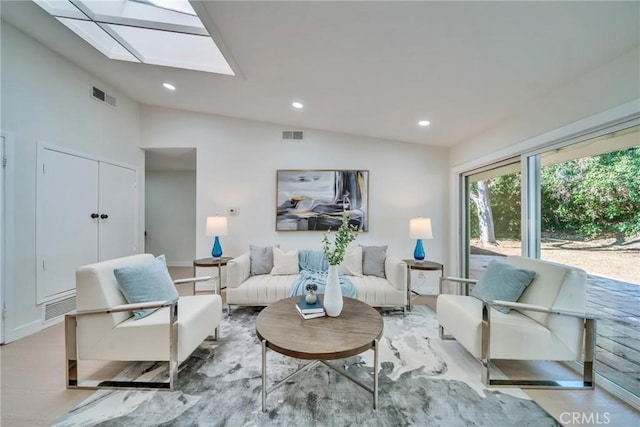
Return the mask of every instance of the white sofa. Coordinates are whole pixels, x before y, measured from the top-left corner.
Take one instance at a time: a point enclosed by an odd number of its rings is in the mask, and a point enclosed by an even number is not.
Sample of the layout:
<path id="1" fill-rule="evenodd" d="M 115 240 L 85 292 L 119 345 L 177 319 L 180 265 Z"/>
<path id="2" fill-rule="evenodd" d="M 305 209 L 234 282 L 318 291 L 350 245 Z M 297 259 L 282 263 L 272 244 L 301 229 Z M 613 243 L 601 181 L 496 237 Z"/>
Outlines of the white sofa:
<path id="1" fill-rule="evenodd" d="M 250 276 L 250 254 L 248 252 L 230 261 L 227 265 L 227 306 L 235 305 L 242 306 L 265 306 L 279 300 L 290 296 L 291 287 L 298 275 L 275 275 L 267 274 Z M 357 299 L 375 307 L 401 307 L 406 311 L 407 299 L 407 266 L 405 262 L 388 254 L 385 259 L 385 278 L 365 275 L 361 276 L 348 276 L 356 288 Z"/>
<path id="2" fill-rule="evenodd" d="M 496 301 L 485 302 L 468 294 L 468 288 L 475 280 L 445 277 L 441 279 L 441 292 L 437 300 L 437 316 L 442 340 L 454 338 L 470 353 L 482 362 L 482 380 L 488 386 L 510 386 L 588 388 L 594 388 L 595 319 L 585 315 L 586 275 L 584 270 L 550 262 L 518 256 L 508 256 L 504 262 L 518 268 L 535 271 L 536 275 L 516 302 Z M 584 361 L 582 381 L 516 380 L 501 380 L 491 378 L 491 364 L 494 359 L 529 360 Z M 442 283 L 447 281 L 462 283 L 464 288 L 462 294 L 442 294 Z M 510 307 L 511 311 L 507 315 L 494 308 L 498 306 Z"/>
<path id="3" fill-rule="evenodd" d="M 77 312 L 66 316 L 65 321 L 66 356 L 67 360 L 67 388 L 118 388 L 173 389 L 176 381 L 178 364 L 183 361 L 212 333 L 217 337 L 222 311 L 222 301 L 219 295 L 180 296 L 177 301 L 159 301 L 129 305 L 120 289 L 113 269 L 151 263 L 155 258 L 150 254 L 138 254 L 80 267 L 76 272 L 76 290 Z M 78 364 L 80 360 L 135 361 L 168 361 L 170 371 L 169 382 L 139 381 L 105 381 L 99 382 L 78 379 Z M 133 310 L 162 307 L 142 319 L 134 320 Z M 181 283 L 199 280 L 195 278 L 176 281 Z"/>

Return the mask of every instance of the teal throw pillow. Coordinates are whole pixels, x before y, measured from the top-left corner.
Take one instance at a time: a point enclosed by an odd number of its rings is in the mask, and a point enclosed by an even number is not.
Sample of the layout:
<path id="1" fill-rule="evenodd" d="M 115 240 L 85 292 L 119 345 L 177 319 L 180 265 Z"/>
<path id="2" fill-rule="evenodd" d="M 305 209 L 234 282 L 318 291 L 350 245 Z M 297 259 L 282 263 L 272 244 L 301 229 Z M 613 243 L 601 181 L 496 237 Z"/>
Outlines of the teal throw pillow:
<path id="1" fill-rule="evenodd" d="M 487 302 L 497 300 L 516 302 L 522 294 L 527 286 L 531 283 L 535 276 L 535 271 L 526 270 L 514 267 L 508 264 L 492 261 L 488 266 L 485 272 L 475 285 L 470 295 Z M 506 314 L 511 310 L 507 307 L 495 307 L 496 310 Z"/>
<path id="2" fill-rule="evenodd" d="M 114 274 L 118 282 L 121 291 L 130 304 L 157 301 L 173 301 L 177 300 L 179 296 L 167 269 L 165 255 L 160 255 L 150 263 L 119 268 L 114 269 Z M 134 318 L 137 320 L 147 316 L 159 309 L 150 309 L 134 311 Z"/>

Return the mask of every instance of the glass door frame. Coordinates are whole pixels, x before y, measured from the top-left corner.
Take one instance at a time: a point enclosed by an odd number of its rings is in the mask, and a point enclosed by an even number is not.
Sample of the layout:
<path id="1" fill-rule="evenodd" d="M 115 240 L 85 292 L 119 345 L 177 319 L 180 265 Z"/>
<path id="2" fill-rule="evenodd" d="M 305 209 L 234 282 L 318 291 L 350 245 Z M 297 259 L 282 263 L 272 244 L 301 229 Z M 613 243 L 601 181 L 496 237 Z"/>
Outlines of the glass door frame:
<path id="1" fill-rule="evenodd" d="M 524 169 L 522 163 L 522 155 L 518 156 L 511 156 L 506 158 L 486 165 L 482 167 L 475 168 L 459 174 L 460 197 L 459 201 L 460 205 L 459 211 L 461 239 L 460 244 L 461 252 L 459 269 L 460 267 L 461 277 L 469 278 L 470 256 L 470 212 L 468 205 L 470 200 L 469 191 L 469 185 L 468 180 L 470 176 L 512 164 L 520 162 L 521 177 L 524 177 Z M 523 206 L 522 194 L 521 191 L 521 206 Z"/>

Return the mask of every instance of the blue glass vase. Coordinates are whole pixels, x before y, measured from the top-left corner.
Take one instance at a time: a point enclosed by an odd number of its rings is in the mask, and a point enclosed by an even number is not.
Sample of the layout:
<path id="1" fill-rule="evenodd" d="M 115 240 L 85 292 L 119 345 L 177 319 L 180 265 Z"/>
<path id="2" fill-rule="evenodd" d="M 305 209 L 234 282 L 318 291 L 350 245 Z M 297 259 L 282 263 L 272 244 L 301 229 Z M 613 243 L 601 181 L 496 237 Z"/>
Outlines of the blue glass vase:
<path id="1" fill-rule="evenodd" d="M 414 255 L 414 259 L 420 261 L 424 260 L 425 256 L 424 247 L 423 249 L 422 239 L 417 239 L 416 248 L 415 246 Z"/>
<path id="2" fill-rule="evenodd" d="M 215 235 L 214 243 L 211 254 L 213 258 L 218 258 L 222 256 L 222 249 L 219 241 L 219 237 Z"/>

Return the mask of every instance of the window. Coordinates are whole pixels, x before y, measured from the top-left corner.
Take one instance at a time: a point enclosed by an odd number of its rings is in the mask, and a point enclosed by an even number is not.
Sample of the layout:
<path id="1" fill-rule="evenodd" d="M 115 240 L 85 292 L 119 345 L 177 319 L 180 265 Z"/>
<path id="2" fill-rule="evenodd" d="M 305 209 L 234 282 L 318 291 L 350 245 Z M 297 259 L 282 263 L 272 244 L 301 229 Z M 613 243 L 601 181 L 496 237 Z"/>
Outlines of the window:
<path id="1" fill-rule="evenodd" d="M 542 259 L 578 267 L 588 272 L 586 305 L 587 311 L 598 319 L 595 369 L 601 375 L 636 396 L 640 396 L 640 333 L 637 322 L 640 317 L 640 186 L 640 126 L 634 126 L 581 142 L 545 151 L 537 155 L 539 183 L 531 189 L 539 200 L 538 206 L 539 230 L 536 239 L 539 243 L 539 255 Z"/>
<path id="2" fill-rule="evenodd" d="M 514 159 L 476 171 L 472 171 L 465 177 L 466 185 L 466 204 L 468 214 L 466 224 L 466 254 L 467 278 L 478 278 L 491 260 L 501 261 L 506 255 L 521 255 L 521 198 L 520 194 L 521 182 L 521 168 L 519 159 Z"/>
<path id="3" fill-rule="evenodd" d="M 174 67 L 230 75 L 234 73 L 213 39 L 187 0 L 182 1 L 142 0 L 88 1 L 35 0 L 35 2 L 59 21 L 106 56 L 111 59 Z"/>

